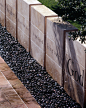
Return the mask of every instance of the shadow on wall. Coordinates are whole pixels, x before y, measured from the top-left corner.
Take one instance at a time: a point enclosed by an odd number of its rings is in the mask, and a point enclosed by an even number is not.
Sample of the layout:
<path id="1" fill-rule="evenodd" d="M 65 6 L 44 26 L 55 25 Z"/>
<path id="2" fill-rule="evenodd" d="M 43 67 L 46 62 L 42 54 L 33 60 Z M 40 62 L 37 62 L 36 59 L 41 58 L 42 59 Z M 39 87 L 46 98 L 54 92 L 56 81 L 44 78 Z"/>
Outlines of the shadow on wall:
<path id="1" fill-rule="evenodd" d="M 75 100 L 82 106 L 83 106 L 84 98 L 84 74 L 85 76 L 84 71 L 84 70 L 80 63 L 80 59 L 79 59 L 81 55 L 79 52 L 80 51 L 80 47 L 77 45 L 80 44 L 79 42 L 75 41 L 69 40 L 68 35 L 67 33 L 66 37 L 66 41 L 65 46 L 66 44 L 65 63 L 65 68 L 64 83 L 64 88 L 71 97 Z M 85 52 L 84 53 L 85 55 Z"/>
<path id="2" fill-rule="evenodd" d="M 62 43 L 63 45 L 62 39 L 63 35 L 62 37 L 63 34 L 59 31 L 61 31 L 59 27 L 58 27 L 56 23 L 54 23 L 53 26 L 54 36 L 55 42 L 56 52 L 55 53 L 58 60 L 59 66 L 62 66 Z"/>

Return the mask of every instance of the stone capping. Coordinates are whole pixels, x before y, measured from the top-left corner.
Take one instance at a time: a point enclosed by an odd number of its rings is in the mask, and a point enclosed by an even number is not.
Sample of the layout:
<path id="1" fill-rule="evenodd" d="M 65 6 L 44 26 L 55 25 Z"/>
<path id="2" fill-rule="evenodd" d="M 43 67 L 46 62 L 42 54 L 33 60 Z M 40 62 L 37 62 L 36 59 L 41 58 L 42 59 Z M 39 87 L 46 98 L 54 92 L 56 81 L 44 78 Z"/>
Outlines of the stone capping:
<path id="1" fill-rule="evenodd" d="M 46 36 L 46 25 L 45 21 L 47 20 L 44 20 L 48 18 L 46 17 L 55 17 L 53 16 L 57 17 L 57 14 L 50 10 L 50 9 L 43 5 L 37 5 L 39 6 L 36 5 L 34 6 L 32 6 L 31 9 L 31 25 L 32 25 L 36 25 L 35 26 L 37 30 L 38 28 L 39 32 L 40 33 L 38 33 L 35 32 L 34 31 L 35 29 L 35 27 L 33 30 L 33 27 L 31 26 L 31 34 L 30 32 L 31 38 L 31 43 L 32 41 L 31 46 L 31 50 L 30 51 L 32 56 L 45 68 L 46 65 L 44 64 L 46 63 L 45 60 L 46 53 L 45 52 L 45 48 L 44 48 L 46 44 L 45 36 L 46 38 L 45 34 Z M 35 40 L 34 40 L 33 36 L 33 31 L 35 33 L 34 34 L 36 33 L 36 34 L 37 36 L 40 35 L 40 39 L 42 39 L 43 43 L 38 42 L 40 43 L 38 45 L 37 44 L 37 43 L 34 45 L 33 45 L 33 39 L 34 41 L 35 43 L 37 41 Z M 35 54 L 35 52 L 36 47 L 38 51 L 37 50 L 36 54 L 37 55 L 37 52 L 38 54 L 38 56 L 37 56 L 35 56 L 34 52 Z M 38 14 L 38 15 L 37 17 L 37 14 L 36 14 L 36 20 L 33 18 L 35 17 L 34 14 L 36 13 L 39 13 Z M 35 47 L 35 50 L 33 46 L 35 46 L 36 44 L 38 46 Z M 40 47 L 42 44 L 42 48 L 40 51 Z M 42 33 L 43 35 L 43 36 L 39 34 Z M 41 18 L 43 18 L 42 20 L 41 22 Z M 39 18 L 38 16 L 41 16 Z M 39 24 L 37 23 L 40 22 Z"/>

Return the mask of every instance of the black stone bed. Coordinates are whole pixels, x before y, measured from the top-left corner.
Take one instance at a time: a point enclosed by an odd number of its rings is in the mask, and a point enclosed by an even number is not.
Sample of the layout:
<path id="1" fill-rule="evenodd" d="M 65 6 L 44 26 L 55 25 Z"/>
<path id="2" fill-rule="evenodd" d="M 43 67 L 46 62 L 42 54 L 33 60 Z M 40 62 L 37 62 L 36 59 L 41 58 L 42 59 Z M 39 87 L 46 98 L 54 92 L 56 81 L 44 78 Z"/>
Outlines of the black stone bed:
<path id="1" fill-rule="evenodd" d="M 18 43 L 18 41 L 13 38 L 10 33 L 7 32 L 6 28 L 2 27 L 0 23 L 0 55 L 5 61 L 15 74 L 19 79 L 33 96 L 41 107 L 44 108 L 81 108 L 81 106 L 73 100 L 71 99 L 73 98 L 69 97 L 62 87 L 55 81 L 52 78 L 40 64 L 38 64 L 36 60 L 27 52 L 26 51 L 24 47 Z"/>

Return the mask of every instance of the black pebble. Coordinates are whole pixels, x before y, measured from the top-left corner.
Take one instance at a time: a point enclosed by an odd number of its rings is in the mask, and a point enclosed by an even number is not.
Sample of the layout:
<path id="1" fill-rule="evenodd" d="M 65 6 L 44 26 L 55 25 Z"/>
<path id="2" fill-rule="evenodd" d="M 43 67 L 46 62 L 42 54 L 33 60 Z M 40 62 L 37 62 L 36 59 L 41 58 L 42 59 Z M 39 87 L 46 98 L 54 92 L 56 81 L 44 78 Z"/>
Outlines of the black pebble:
<path id="1" fill-rule="evenodd" d="M 42 66 L 35 61 L 28 52 L 26 52 L 25 48 L 16 40 L 12 37 L 10 33 L 7 32 L 6 28 L 2 27 L 0 23 L 0 54 L 2 57 L 10 67 L 16 75 L 21 81 L 24 85 L 31 93 L 35 98 L 39 104 L 40 104 L 42 108 L 69 108 L 73 107 L 72 108 L 76 107 L 77 108 L 81 108 L 81 106 L 74 101 L 69 97 L 61 86 L 55 81 L 52 78 L 45 70 Z"/>

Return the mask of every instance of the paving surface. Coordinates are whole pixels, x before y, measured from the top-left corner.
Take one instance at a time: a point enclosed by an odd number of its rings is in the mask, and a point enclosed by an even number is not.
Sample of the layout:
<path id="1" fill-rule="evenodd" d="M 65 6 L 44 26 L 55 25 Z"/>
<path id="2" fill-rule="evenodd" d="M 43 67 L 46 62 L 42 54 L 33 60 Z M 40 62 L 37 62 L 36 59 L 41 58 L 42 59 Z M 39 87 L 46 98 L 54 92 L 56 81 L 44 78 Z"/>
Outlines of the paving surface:
<path id="1" fill-rule="evenodd" d="M 31 96 L 30 92 L 28 91 L 17 77 L 12 71 L 9 67 L 0 56 L 0 108 L 41 108 L 37 103 L 35 99 Z"/>

